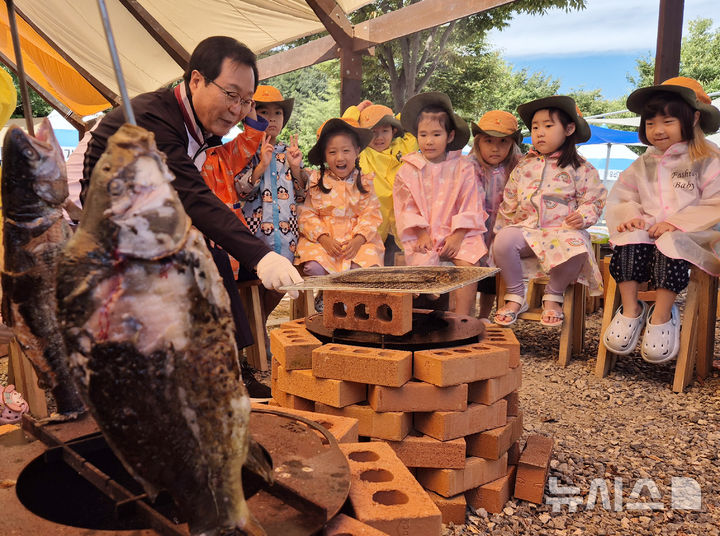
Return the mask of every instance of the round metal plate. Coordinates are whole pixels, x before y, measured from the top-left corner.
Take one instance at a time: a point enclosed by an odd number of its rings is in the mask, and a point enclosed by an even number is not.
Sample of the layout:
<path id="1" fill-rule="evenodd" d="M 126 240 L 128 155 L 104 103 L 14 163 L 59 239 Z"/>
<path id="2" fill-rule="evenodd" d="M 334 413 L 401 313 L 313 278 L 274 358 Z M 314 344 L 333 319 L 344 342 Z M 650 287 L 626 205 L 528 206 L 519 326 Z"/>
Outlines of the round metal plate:
<path id="1" fill-rule="evenodd" d="M 306 318 L 306 326 L 309 331 L 320 340 L 326 343 L 331 342 L 363 346 L 379 347 L 412 351 L 457 346 L 478 342 L 484 335 L 484 325 L 478 318 L 447 312 L 413 309 L 413 326 L 411 331 L 403 336 L 383 335 L 375 333 L 325 328 L 322 314 L 316 314 Z"/>

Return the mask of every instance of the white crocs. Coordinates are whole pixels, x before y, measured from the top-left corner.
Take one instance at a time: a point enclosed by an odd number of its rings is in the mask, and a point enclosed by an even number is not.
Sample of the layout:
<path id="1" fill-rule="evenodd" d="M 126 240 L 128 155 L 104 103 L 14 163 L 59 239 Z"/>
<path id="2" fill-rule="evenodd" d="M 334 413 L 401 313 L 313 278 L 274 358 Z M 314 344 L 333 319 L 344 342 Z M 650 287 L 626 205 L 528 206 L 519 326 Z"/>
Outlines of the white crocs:
<path id="1" fill-rule="evenodd" d="M 678 353 L 680 344 L 680 331 L 679 312 L 676 305 L 673 305 L 671 311 L 671 319 L 666 323 L 657 325 L 651 323 L 652 313 L 654 309 L 654 304 L 648 312 L 646 325 L 641 348 L 641 355 L 644 360 L 654 364 L 658 364 L 666 362 L 676 357 Z"/>
<path id="2" fill-rule="evenodd" d="M 618 355 L 627 355 L 633 352 L 637 344 L 646 317 L 647 309 L 647 304 L 639 300 L 642 309 L 638 317 L 633 318 L 622 315 L 623 306 L 619 306 L 614 316 L 603 337 L 603 343 L 608 350 Z"/>

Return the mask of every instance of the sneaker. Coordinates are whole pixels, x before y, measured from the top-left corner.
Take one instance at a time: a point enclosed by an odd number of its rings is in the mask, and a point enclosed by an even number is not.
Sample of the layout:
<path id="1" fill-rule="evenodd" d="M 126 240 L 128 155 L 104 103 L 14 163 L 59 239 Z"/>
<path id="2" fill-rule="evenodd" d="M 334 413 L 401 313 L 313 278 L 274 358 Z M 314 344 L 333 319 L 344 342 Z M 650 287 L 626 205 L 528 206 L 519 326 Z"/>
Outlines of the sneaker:
<path id="1" fill-rule="evenodd" d="M 253 369 L 245 364 L 241 367 L 242 375 L 242 380 L 251 399 L 251 402 L 268 402 L 272 397 L 271 389 L 257 380 L 253 373 Z"/>
<path id="2" fill-rule="evenodd" d="M 315 310 L 319 313 L 322 314 L 324 310 L 324 307 L 323 294 L 321 290 L 315 298 L 314 303 Z"/>

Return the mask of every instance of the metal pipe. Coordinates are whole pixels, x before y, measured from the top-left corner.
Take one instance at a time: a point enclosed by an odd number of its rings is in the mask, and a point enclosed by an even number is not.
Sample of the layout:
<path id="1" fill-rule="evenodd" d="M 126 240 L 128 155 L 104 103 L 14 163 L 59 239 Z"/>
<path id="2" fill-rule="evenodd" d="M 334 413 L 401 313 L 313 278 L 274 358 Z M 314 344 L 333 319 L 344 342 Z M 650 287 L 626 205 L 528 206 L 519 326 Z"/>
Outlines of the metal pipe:
<path id="1" fill-rule="evenodd" d="M 107 11 L 105 0 L 98 0 L 98 4 L 112 60 L 116 78 L 120 92 L 124 112 L 127 124 L 137 125 L 127 91 L 118 54 Z"/>
<path id="2" fill-rule="evenodd" d="M 29 96 L 29 92 L 25 74 L 20 44 L 19 34 L 17 24 L 13 0 L 6 0 L 8 16 L 16 62 L 17 72 L 21 93 L 24 115 L 26 120 L 27 130 L 30 135 L 34 137 L 34 127 L 32 115 L 32 108 Z"/>

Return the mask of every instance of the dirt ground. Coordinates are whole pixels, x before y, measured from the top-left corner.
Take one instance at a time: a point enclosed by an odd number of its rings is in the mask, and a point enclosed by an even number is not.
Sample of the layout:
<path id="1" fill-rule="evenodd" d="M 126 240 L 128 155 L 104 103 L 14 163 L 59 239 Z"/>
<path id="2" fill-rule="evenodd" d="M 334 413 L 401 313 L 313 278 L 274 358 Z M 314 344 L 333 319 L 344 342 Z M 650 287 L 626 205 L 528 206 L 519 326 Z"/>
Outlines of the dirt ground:
<path id="1" fill-rule="evenodd" d="M 711 378 L 693 384 L 681 395 L 671 391 L 674 363 L 656 366 L 646 363 L 636 354 L 619 359 L 615 370 L 608 378 L 598 379 L 593 376 L 602 310 L 587 316 L 586 348 L 564 369 L 556 365 L 560 330 L 542 327 L 538 323 L 519 321 L 515 328 L 521 347 L 524 379 L 520 393 L 526 434 L 539 433 L 555 437 L 555 446 L 545 504 L 535 505 L 522 501 L 510 501 L 501 515 L 468 510 L 468 524 L 444 527 L 444 536 L 480 534 L 577 535 L 666 535 L 720 535 L 720 377 L 716 368 Z M 285 299 L 271 317 L 269 324 L 275 326 L 289 318 L 289 302 Z M 6 382 L 7 357 L 0 357 L 0 383 Z M 269 382 L 267 374 L 258 374 L 259 379 Z"/>

